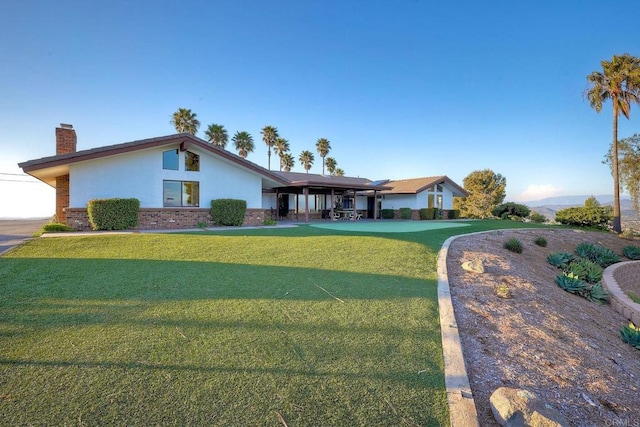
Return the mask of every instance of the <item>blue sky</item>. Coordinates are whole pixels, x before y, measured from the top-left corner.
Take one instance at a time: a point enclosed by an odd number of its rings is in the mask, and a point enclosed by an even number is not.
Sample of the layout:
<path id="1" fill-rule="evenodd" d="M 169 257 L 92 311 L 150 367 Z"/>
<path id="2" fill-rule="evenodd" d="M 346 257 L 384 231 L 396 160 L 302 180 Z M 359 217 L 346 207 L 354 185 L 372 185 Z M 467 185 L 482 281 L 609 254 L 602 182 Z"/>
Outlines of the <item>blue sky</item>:
<path id="1" fill-rule="evenodd" d="M 315 151 L 315 141 L 323 136 L 331 141 L 332 155 L 347 175 L 378 179 L 396 179 L 446 174 L 459 184 L 471 172 L 488 168 L 507 177 L 507 201 L 528 201 L 556 195 L 611 194 L 613 185 L 608 167 L 601 163 L 611 141 L 612 110 L 609 103 L 598 115 L 582 97 L 588 73 L 601 69 L 600 61 L 622 53 L 640 56 L 640 25 L 625 24 L 612 31 L 618 19 L 637 12 L 637 1 L 566 0 L 441 2 L 416 0 L 358 1 L 341 0 L 293 1 L 27 1 L 4 2 L 0 9 L 0 122 L 0 190 L 3 194 L 0 216 L 40 216 L 54 213 L 53 191 L 42 183 L 26 183 L 16 163 L 55 154 L 54 128 L 61 123 L 72 123 L 77 132 L 79 150 L 175 133 L 169 118 L 180 107 L 192 109 L 201 122 L 200 137 L 209 123 L 223 124 L 231 134 L 243 130 L 253 134 L 257 148 L 247 159 L 267 167 L 267 154 L 259 129 L 272 124 L 289 141 L 295 158 L 304 150 Z M 640 109 L 633 107 L 630 120 L 620 120 L 620 138 L 640 132 Z M 321 173 L 320 158 L 310 172 Z"/>

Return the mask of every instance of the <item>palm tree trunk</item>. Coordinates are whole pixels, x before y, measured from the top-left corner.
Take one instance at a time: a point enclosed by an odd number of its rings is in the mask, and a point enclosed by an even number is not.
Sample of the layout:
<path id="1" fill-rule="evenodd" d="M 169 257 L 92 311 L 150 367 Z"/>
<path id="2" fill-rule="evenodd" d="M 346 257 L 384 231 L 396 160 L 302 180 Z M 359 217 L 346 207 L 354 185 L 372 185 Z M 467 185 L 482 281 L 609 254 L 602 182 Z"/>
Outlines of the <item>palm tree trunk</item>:
<path id="1" fill-rule="evenodd" d="M 616 99 L 612 99 L 613 103 L 613 132 L 612 155 L 612 163 L 614 186 L 614 195 L 613 218 L 613 231 L 618 234 L 622 232 L 621 222 L 619 177 L 618 162 L 618 107 Z"/>

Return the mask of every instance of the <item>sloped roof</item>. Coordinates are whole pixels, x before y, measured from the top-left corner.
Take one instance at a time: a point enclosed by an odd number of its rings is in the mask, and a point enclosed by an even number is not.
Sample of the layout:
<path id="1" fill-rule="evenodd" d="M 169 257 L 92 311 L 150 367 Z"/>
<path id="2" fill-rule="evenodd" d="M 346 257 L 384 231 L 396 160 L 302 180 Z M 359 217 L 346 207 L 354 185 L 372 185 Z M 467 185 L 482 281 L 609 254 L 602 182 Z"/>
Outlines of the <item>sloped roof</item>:
<path id="1" fill-rule="evenodd" d="M 371 180 L 365 178 L 338 176 L 292 172 L 286 172 L 274 171 L 273 173 L 278 175 L 289 182 L 291 187 L 311 187 L 330 188 L 351 189 L 355 190 L 376 189 L 382 190 L 389 187 L 375 185 Z"/>
<path id="2" fill-rule="evenodd" d="M 265 179 L 269 180 L 274 185 L 288 185 L 289 183 L 280 176 L 256 164 L 217 146 L 209 143 L 188 133 L 182 133 L 171 135 L 134 141 L 113 145 L 83 150 L 65 154 L 46 157 L 17 164 L 23 171 L 50 185 L 55 187 L 55 178 L 68 173 L 71 164 L 89 160 L 103 158 L 116 155 L 179 143 L 185 150 L 192 144 L 204 150 L 215 154 L 230 162 L 248 169 L 260 175 Z"/>
<path id="3" fill-rule="evenodd" d="M 461 187 L 445 175 L 437 176 L 398 180 L 393 180 L 386 183 L 384 187 L 391 187 L 390 190 L 381 191 L 381 194 L 416 194 L 425 190 L 437 184 L 447 184 L 452 189 L 454 196 L 463 197 L 467 196 L 468 193 Z"/>

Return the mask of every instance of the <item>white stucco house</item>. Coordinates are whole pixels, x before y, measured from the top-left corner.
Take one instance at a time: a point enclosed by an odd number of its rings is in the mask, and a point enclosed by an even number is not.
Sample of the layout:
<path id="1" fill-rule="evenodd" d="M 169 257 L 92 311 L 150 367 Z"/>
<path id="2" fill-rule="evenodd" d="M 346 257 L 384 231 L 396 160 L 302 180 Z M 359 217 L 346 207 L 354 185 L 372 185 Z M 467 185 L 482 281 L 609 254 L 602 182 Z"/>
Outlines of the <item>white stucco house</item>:
<path id="1" fill-rule="evenodd" d="M 56 130 L 56 155 L 19 163 L 24 172 L 56 188 L 56 219 L 79 230 L 90 229 L 87 213 L 87 203 L 93 199 L 122 198 L 137 198 L 140 202 L 139 229 L 194 227 L 199 224 L 211 225 L 210 204 L 213 199 L 229 198 L 245 200 L 247 204 L 246 224 L 262 224 L 266 218 L 306 220 L 329 217 L 334 210 L 356 210 L 364 217 L 377 219 L 380 209 L 419 208 L 435 206 L 445 210 L 452 209 L 453 197 L 466 195 L 463 189 L 445 176 L 398 181 L 372 181 L 364 178 L 340 177 L 304 173 L 271 171 L 190 134 L 178 134 L 77 151 L 77 137 L 72 125 L 61 124 Z"/>

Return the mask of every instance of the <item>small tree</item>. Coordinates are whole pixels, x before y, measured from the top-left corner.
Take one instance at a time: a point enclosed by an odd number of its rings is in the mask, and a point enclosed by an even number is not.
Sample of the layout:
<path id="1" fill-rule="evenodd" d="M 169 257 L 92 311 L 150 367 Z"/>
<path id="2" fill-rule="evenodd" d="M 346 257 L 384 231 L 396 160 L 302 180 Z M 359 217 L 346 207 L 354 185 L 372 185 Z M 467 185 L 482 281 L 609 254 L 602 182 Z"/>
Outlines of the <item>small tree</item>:
<path id="1" fill-rule="evenodd" d="M 502 203 L 506 195 L 506 179 L 501 175 L 496 173 L 489 169 L 475 171 L 468 175 L 463 181 L 463 186 L 469 195 L 464 198 L 459 198 L 453 206 L 459 208 L 462 217 L 477 218 L 487 218 L 492 216 L 492 210 L 497 206 Z"/>

